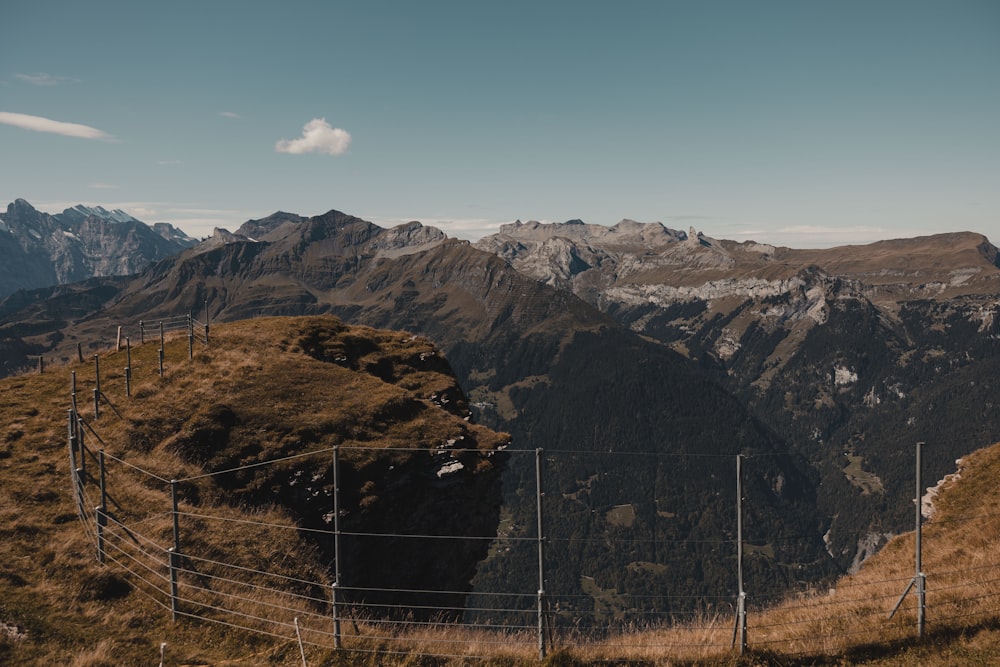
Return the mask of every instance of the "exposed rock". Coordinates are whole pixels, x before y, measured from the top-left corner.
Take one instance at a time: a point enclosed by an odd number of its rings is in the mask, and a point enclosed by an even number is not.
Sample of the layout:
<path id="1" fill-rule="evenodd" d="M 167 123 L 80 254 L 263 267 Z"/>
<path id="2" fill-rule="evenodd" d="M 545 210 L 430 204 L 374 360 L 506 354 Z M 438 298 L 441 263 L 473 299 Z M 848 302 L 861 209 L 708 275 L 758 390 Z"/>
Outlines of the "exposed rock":
<path id="1" fill-rule="evenodd" d="M 0 635 L 11 641 L 20 641 L 27 638 L 27 631 L 21 626 L 16 624 L 0 621 Z"/>
<path id="2" fill-rule="evenodd" d="M 108 211 L 101 207 L 76 206 L 56 215 L 39 212 L 23 199 L 19 199 L 7 206 L 0 229 L 0 297 L 21 289 L 29 289 L 78 282 L 89 278 L 135 274 L 158 261 L 193 245 L 197 242 L 167 223 L 157 223 L 155 230 L 120 210 Z"/>
<path id="3" fill-rule="evenodd" d="M 894 535 L 891 533 L 883 533 L 873 532 L 865 535 L 858 540 L 857 545 L 857 549 L 855 553 L 851 564 L 848 570 L 848 574 L 854 574 L 858 572 L 865 561 L 879 551 Z"/>

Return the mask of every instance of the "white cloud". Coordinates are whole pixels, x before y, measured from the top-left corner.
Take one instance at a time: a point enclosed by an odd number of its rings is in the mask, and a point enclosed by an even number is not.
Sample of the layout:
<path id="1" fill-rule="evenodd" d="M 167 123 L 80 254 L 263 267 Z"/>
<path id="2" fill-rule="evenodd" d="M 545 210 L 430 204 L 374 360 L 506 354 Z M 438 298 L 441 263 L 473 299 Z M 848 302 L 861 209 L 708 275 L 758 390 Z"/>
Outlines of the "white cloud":
<path id="1" fill-rule="evenodd" d="M 72 137 L 113 141 L 114 137 L 98 129 L 85 125 L 59 121 L 32 115 L 0 111 L 0 124 L 5 124 L 33 131 L 52 133 Z"/>
<path id="2" fill-rule="evenodd" d="M 14 76 L 22 81 L 37 86 L 52 86 L 67 82 L 77 82 L 78 80 L 67 77 L 53 75 L 46 73 L 32 73 L 30 74 L 18 73 Z"/>
<path id="3" fill-rule="evenodd" d="M 346 152 L 351 142 L 351 136 L 346 130 L 331 127 L 324 118 L 314 118 L 303 127 L 303 132 L 300 138 L 292 140 L 280 139 L 275 146 L 275 151 L 280 153 L 299 154 L 314 152 L 332 155 L 340 155 Z"/>
<path id="4" fill-rule="evenodd" d="M 220 111 L 218 116 L 237 119 L 242 117 L 239 114 L 229 111 Z"/>
<path id="5" fill-rule="evenodd" d="M 96 182 L 88 185 L 89 188 L 94 189 L 109 190 L 114 189 L 118 189 L 119 186 L 100 182 Z"/>

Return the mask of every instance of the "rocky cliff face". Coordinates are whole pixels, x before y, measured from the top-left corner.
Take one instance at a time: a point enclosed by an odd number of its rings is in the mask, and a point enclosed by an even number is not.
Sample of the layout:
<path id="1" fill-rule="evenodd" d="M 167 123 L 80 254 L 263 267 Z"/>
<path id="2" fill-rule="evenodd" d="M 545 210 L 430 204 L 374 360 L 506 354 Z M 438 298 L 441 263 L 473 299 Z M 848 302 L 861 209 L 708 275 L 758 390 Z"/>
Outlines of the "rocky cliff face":
<path id="1" fill-rule="evenodd" d="M 1000 332 L 994 320 L 1000 301 L 1000 279 L 996 247 L 980 234 L 957 233 L 822 250 L 801 250 L 712 239 L 692 229 L 687 233 L 626 221 L 607 229 L 572 221 L 556 225 L 511 224 L 476 245 L 506 259 L 521 272 L 580 296 L 624 325 L 687 356 L 739 396 L 766 423 L 812 461 L 823 476 L 818 498 L 833 519 L 827 538 L 831 555 L 854 566 L 873 549 L 865 535 L 892 532 L 904 521 L 905 508 L 889 498 L 904 495 L 915 440 L 939 443 L 931 455 L 936 474 L 943 474 L 954 457 L 1000 438 L 1000 423 L 991 413 L 998 400 L 993 379 L 998 366 Z M 960 405 L 955 393 L 963 384 L 968 389 Z"/>
<path id="2" fill-rule="evenodd" d="M 32 289 L 76 282 L 95 277 L 135 274 L 157 261 L 193 245 L 197 242 L 167 223 L 158 223 L 152 228 L 119 210 L 111 211 L 98 207 L 76 206 L 56 215 L 39 212 L 26 201 L 19 199 L 9 205 L 0 219 L 0 298 L 19 289 Z"/>

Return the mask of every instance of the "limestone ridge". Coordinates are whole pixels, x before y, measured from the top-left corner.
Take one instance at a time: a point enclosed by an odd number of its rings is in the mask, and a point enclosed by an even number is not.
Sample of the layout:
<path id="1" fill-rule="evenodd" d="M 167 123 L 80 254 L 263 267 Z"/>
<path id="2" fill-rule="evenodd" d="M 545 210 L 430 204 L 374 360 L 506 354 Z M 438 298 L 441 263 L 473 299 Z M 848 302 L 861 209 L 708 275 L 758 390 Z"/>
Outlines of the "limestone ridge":
<path id="1" fill-rule="evenodd" d="M 904 493 L 911 442 L 925 440 L 939 445 L 929 449 L 937 475 L 946 472 L 952 459 L 1000 439 L 1000 422 L 993 415 L 993 385 L 1000 349 L 996 314 L 1000 308 L 1000 275 L 996 247 L 980 234 L 961 232 L 817 250 L 805 250 L 713 239 L 692 229 L 686 233 L 666 230 L 660 223 L 621 223 L 608 229 L 573 221 L 555 225 L 512 224 L 475 244 L 539 280 L 576 294 L 627 327 L 690 358 L 737 394 L 753 412 L 812 460 L 823 476 L 818 499 L 834 519 L 829 534 L 832 555 L 853 567 L 874 550 L 865 536 L 897 532 L 905 523 L 905 506 L 886 507 L 886 497 Z M 845 503 L 855 507 L 846 520 Z"/>
<path id="2" fill-rule="evenodd" d="M 76 282 L 94 277 L 129 275 L 140 272 L 152 263 L 194 245 L 197 241 L 167 223 L 158 223 L 151 227 L 119 210 L 109 211 L 101 207 L 74 206 L 55 216 L 39 212 L 23 199 L 19 199 L 9 205 L 0 219 L 0 298 L 20 289 L 32 289 Z"/>

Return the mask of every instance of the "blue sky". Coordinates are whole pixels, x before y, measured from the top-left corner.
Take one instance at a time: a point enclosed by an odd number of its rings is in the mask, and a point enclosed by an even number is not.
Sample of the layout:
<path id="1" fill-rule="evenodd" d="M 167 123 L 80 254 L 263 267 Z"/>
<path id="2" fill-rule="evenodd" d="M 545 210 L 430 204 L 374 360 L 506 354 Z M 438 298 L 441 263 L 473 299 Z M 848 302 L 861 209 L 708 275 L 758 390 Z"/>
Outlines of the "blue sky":
<path id="1" fill-rule="evenodd" d="M 335 208 L 386 226 L 417 219 L 461 238 L 476 238 L 516 219 L 613 224 L 624 218 L 702 231 L 709 236 L 811 248 L 957 230 L 979 231 L 1000 245 L 1000 1 L 833 1 L 463 2 L 141 2 L 5 0 L 0 8 L 0 194 L 3 205 L 20 197 L 51 213 L 79 202 L 121 208 L 147 222 L 169 221 L 197 237 L 281 210 L 312 216 Z"/>

